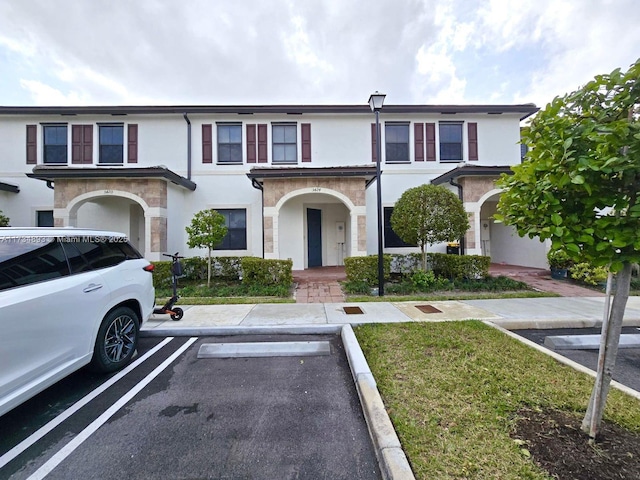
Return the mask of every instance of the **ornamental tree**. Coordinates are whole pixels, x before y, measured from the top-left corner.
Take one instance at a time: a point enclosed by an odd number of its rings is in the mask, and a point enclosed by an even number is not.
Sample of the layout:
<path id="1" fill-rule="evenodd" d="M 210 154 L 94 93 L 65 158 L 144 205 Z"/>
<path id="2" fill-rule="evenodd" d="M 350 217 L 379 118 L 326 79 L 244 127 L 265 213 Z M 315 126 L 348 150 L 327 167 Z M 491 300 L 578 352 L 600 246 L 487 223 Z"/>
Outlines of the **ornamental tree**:
<path id="1" fill-rule="evenodd" d="M 600 75 L 580 89 L 555 99 L 534 118 L 530 126 L 524 130 L 523 139 L 529 150 L 522 164 L 513 167 L 513 176 L 503 175 L 498 185 L 506 190 L 499 201 L 497 219 L 515 227 L 519 234 L 551 240 L 552 248 L 562 248 L 576 261 L 586 261 L 597 266 L 604 266 L 617 276 L 615 295 L 611 308 L 605 306 L 598 374 L 582 427 L 594 441 L 599 429 L 615 363 L 624 312 L 629 294 L 632 264 L 640 261 L 640 203 L 637 198 L 640 181 L 640 59 L 624 73 L 617 69 L 606 75 Z M 611 274 L 607 289 L 611 289 Z"/>
<path id="2" fill-rule="evenodd" d="M 426 245 L 448 241 L 453 241 L 463 236 L 469 228 L 468 216 L 461 201 L 455 194 L 444 187 L 427 184 L 406 190 L 395 204 L 391 219 L 391 225 L 394 232 L 405 242 L 420 247 L 422 258 L 423 269 L 426 270 Z"/>
<path id="3" fill-rule="evenodd" d="M 0 209 L 0 227 L 5 227 L 9 226 L 10 219 L 7 216 L 6 217 Z"/>
<path id="4" fill-rule="evenodd" d="M 228 230 L 225 224 L 225 217 L 217 211 L 213 209 L 208 209 L 197 212 L 192 219 L 190 226 L 185 227 L 188 235 L 188 241 L 187 243 L 190 248 L 208 248 L 207 263 L 207 286 L 210 287 L 211 271 L 211 252 L 224 238 Z"/>

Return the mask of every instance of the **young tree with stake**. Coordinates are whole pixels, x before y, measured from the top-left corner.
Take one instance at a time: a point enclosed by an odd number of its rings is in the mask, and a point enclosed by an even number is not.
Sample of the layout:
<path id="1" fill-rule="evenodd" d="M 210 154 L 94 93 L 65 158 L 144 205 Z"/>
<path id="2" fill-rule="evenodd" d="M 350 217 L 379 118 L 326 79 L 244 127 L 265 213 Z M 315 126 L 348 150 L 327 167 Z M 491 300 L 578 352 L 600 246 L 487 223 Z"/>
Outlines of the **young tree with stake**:
<path id="1" fill-rule="evenodd" d="M 211 273 L 211 252 L 223 239 L 227 233 L 228 229 L 225 224 L 225 217 L 217 211 L 213 209 L 198 211 L 191 221 L 191 225 L 186 227 L 188 238 L 188 246 L 191 248 L 208 248 L 207 265 L 207 287 L 210 287 Z"/>
<path id="2" fill-rule="evenodd" d="M 529 149 L 523 164 L 513 167 L 513 176 L 503 175 L 498 185 L 505 190 L 500 199 L 496 219 L 514 226 L 520 235 L 539 236 L 541 240 L 550 239 L 553 248 L 561 247 L 575 260 L 587 261 L 596 266 L 606 266 L 617 279 L 611 310 L 605 309 L 597 377 L 582 427 L 593 442 L 599 431 L 617 353 L 624 312 L 629 295 L 632 264 L 640 261 L 640 203 L 637 198 L 640 181 L 640 58 L 625 73 L 618 69 L 607 75 L 600 75 L 583 87 L 562 97 L 557 97 L 535 117 L 522 136 Z M 607 290 L 611 289 L 611 274 Z"/>

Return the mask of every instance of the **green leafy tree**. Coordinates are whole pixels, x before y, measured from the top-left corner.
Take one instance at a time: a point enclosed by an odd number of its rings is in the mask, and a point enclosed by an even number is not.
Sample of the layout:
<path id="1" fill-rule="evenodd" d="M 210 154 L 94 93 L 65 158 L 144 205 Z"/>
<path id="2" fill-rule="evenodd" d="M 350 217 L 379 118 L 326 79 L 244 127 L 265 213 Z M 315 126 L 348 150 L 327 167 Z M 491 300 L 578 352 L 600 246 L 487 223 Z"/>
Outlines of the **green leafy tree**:
<path id="1" fill-rule="evenodd" d="M 617 275 L 615 296 L 610 309 L 608 303 L 604 311 L 602 333 L 604 342 L 600 352 L 597 377 L 582 427 L 594 439 L 599 430 L 617 353 L 624 312 L 629 294 L 632 264 L 640 261 L 640 204 L 637 199 L 640 182 L 640 59 L 626 72 L 617 69 L 610 74 L 600 75 L 580 89 L 555 99 L 538 113 L 522 136 L 529 150 L 523 164 L 513 167 L 513 176 L 503 175 L 498 185 L 506 190 L 500 198 L 496 219 L 514 226 L 520 235 L 537 236 L 551 241 L 553 249 L 563 248 L 575 262 L 586 261 L 595 266 L 603 266 Z M 612 286 L 609 275 L 608 292 Z"/>
<path id="2" fill-rule="evenodd" d="M 461 201 L 455 194 L 444 187 L 426 184 L 405 191 L 396 203 L 391 218 L 391 225 L 393 230 L 404 242 L 416 245 L 421 249 L 423 270 L 426 270 L 426 246 L 436 243 L 455 240 L 464 236 L 469 227 L 468 216 Z"/>
<path id="3" fill-rule="evenodd" d="M 9 226 L 9 222 L 10 220 L 7 216 L 6 217 L 0 209 L 0 227 L 5 227 Z"/>
<path id="4" fill-rule="evenodd" d="M 228 230 L 225 224 L 225 217 L 214 209 L 208 209 L 197 212 L 191 221 L 191 225 L 186 227 L 188 238 L 188 246 L 191 248 L 208 248 L 207 265 L 207 286 L 210 287 L 211 273 L 211 252 L 224 238 Z"/>

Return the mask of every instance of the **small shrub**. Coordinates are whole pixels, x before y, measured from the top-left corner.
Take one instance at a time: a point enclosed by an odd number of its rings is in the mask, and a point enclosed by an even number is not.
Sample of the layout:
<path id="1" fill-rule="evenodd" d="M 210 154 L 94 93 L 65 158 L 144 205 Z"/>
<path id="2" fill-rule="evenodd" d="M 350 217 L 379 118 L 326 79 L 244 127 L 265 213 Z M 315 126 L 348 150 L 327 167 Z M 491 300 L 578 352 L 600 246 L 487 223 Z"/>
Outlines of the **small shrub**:
<path id="1" fill-rule="evenodd" d="M 416 270 L 411 276 L 411 280 L 413 285 L 417 290 L 422 291 L 429 291 L 436 282 L 436 278 L 433 271 Z"/>
<path id="2" fill-rule="evenodd" d="M 570 269 L 570 275 L 573 279 L 586 284 L 594 286 L 606 281 L 608 274 L 607 269 L 601 266 L 597 267 L 592 266 L 590 263 L 582 262 L 573 265 Z"/>
<path id="3" fill-rule="evenodd" d="M 459 280 L 455 281 L 455 288 L 459 290 L 471 292 L 484 291 L 496 292 L 505 291 L 530 290 L 530 288 L 526 283 L 515 280 L 505 276 L 499 276 L 497 277 L 488 277 L 480 280 L 472 279 Z"/>
<path id="4" fill-rule="evenodd" d="M 415 287 L 413 283 L 410 279 L 405 279 L 399 282 L 387 284 L 385 287 L 385 292 L 390 295 L 408 295 L 413 293 L 416 291 Z"/>
<path id="5" fill-rule="evenodd" d="M 549 265 L 551 269 L 566 269 L 571 267 L 572 263 L 571 259 L 564 249 L 551 249 L 547 254 L 547 258 Z"/>
<path id="6" fill-rule="evenodd" d="M 371 288 L 368 283 L 369 282 L 358 280 L 352 281 L 346 280 L 342 285 L 345 292 L 349 294 L 358 294 L 369 295 L 371 292 Z"/>

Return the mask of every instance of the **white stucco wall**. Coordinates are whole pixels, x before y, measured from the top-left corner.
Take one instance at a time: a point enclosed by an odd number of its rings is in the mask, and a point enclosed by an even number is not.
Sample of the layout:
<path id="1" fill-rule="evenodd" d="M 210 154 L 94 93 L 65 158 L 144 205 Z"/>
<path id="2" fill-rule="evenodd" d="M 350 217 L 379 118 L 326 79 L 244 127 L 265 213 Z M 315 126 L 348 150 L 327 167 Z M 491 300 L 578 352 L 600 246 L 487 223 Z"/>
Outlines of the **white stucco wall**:
<path id="1" fill-rule="evenodd" d="M 252 167 L 271 167 L 272 163 L 246 164 L 246 124 L 266 124 L 268 135 L 268 157 L 272 157 L 271 122 L 296 122 L 298 129 L 298 168 L 375 165 L 371 162 L 371 125 L 375 120 L 374 115 L 368 112 L 361 114 L 311 114 L 295 115 L 258 113 L 246 116 L 234 114 L 189 114 L 192 127 L 192 180 L 198 185 L 194 192 L 172 185 L 168 189 L 167 232 L 167 248 L 169 252 L 179 251 L 189 255 L 203 255 L 203 250 L 186 248 L 186 227 L 196 212 L 205 208 L 245 208 L 247 213 L 247 249 L 243 251 L 217 251 L 216 255 L 263 255 L 262 193 L 253 187 L 246 175 Z M 71 126 L 75 124 L 94 124 L 94 164 L 85 168 L 98 167 L 98 122 L 138 124 L 138 164 L 123 163 L 123 167 L 148 167 L 162 165 L 182 176 L 187 176 L 187 125 L 181 113 L 167 115 L 130 114 L 125 116 L 95 115 L 62 116 L 58 115 L 7 115 L 0 117 L 0 143 L 3 147 L 0 169 L 0 181 L 18 185 L 21 190 L 18 195 L 0 191 L 0 208 L 11 218 L 14 225 L 35 225 L 35 211 L 39 209 L 53 209 L 53 191 L 47 188 L 44 181 L 30 179 L 25 176 L 34 166 L 25 164 L 26 124 L 38 125 L 38 162 L 42 163 L 42 123 L 67 123 L 69 127 L 69 161 L 71 157 Z M 383 151 L 382 206 L 392 206 L 406 189 L 427 183 L 433 178 L 453 169 L 459 164 L 432 162 L 411 162 L 407 164 L 386 164 L 384 149 L 385 122 L 399 121 L 423 123 L 445 121 L 477 122 L 479 159 L 474 165 L 507 165 L 519 162 L 519 114 L 488 115 L 484 114 L 393 114 L 383 111 L 380 115 Z M 277 226 L 279 239 L 277 256 L 294 259 L 294 268 L 306 268 L 306 236 L 305 207 L 320 208 L 323 212 L 323 265 L 341 264 L 343 254 L 337 248 L 335 236 L 335 222 L 344 221 L 347 232 L 344 256 L 353 250 L 351 224 L 348 210 L 339 200 L 321 196 L 317 198 L 304 196 L 292 200 L 281 210 Z M 141 225 L 131 221 L 130 204 L 123 200 L 115 202 L 117 209 L 101 203 L 83 206 L 78 214 L 79 225 L 104 227 L 105 223 L 129 234 Z M 240 165 L 217 165 L 216 122 L 242 122 L 244 164 Z M 367 236 L 367 254 L 377 253 L 377 219 L 376 184 L 372 183 L 366 192 Z M 211 124 L 213 133 L 213 164 L 202 164 L 202 124 Z M 301 163 L 301 123 L 311 123 L 312 163 Z M 411 123 L 409 147 L 411 161 L 414 157 L 413 123 Z M 467 155 L 467 129 L 463 127 L 463 144 L 465 159 Z M 444 245 L 433 247 L 430 251 L 444 251 Z M 407 249 L 390 249 L 386 251 L 407 251 Z"/>

